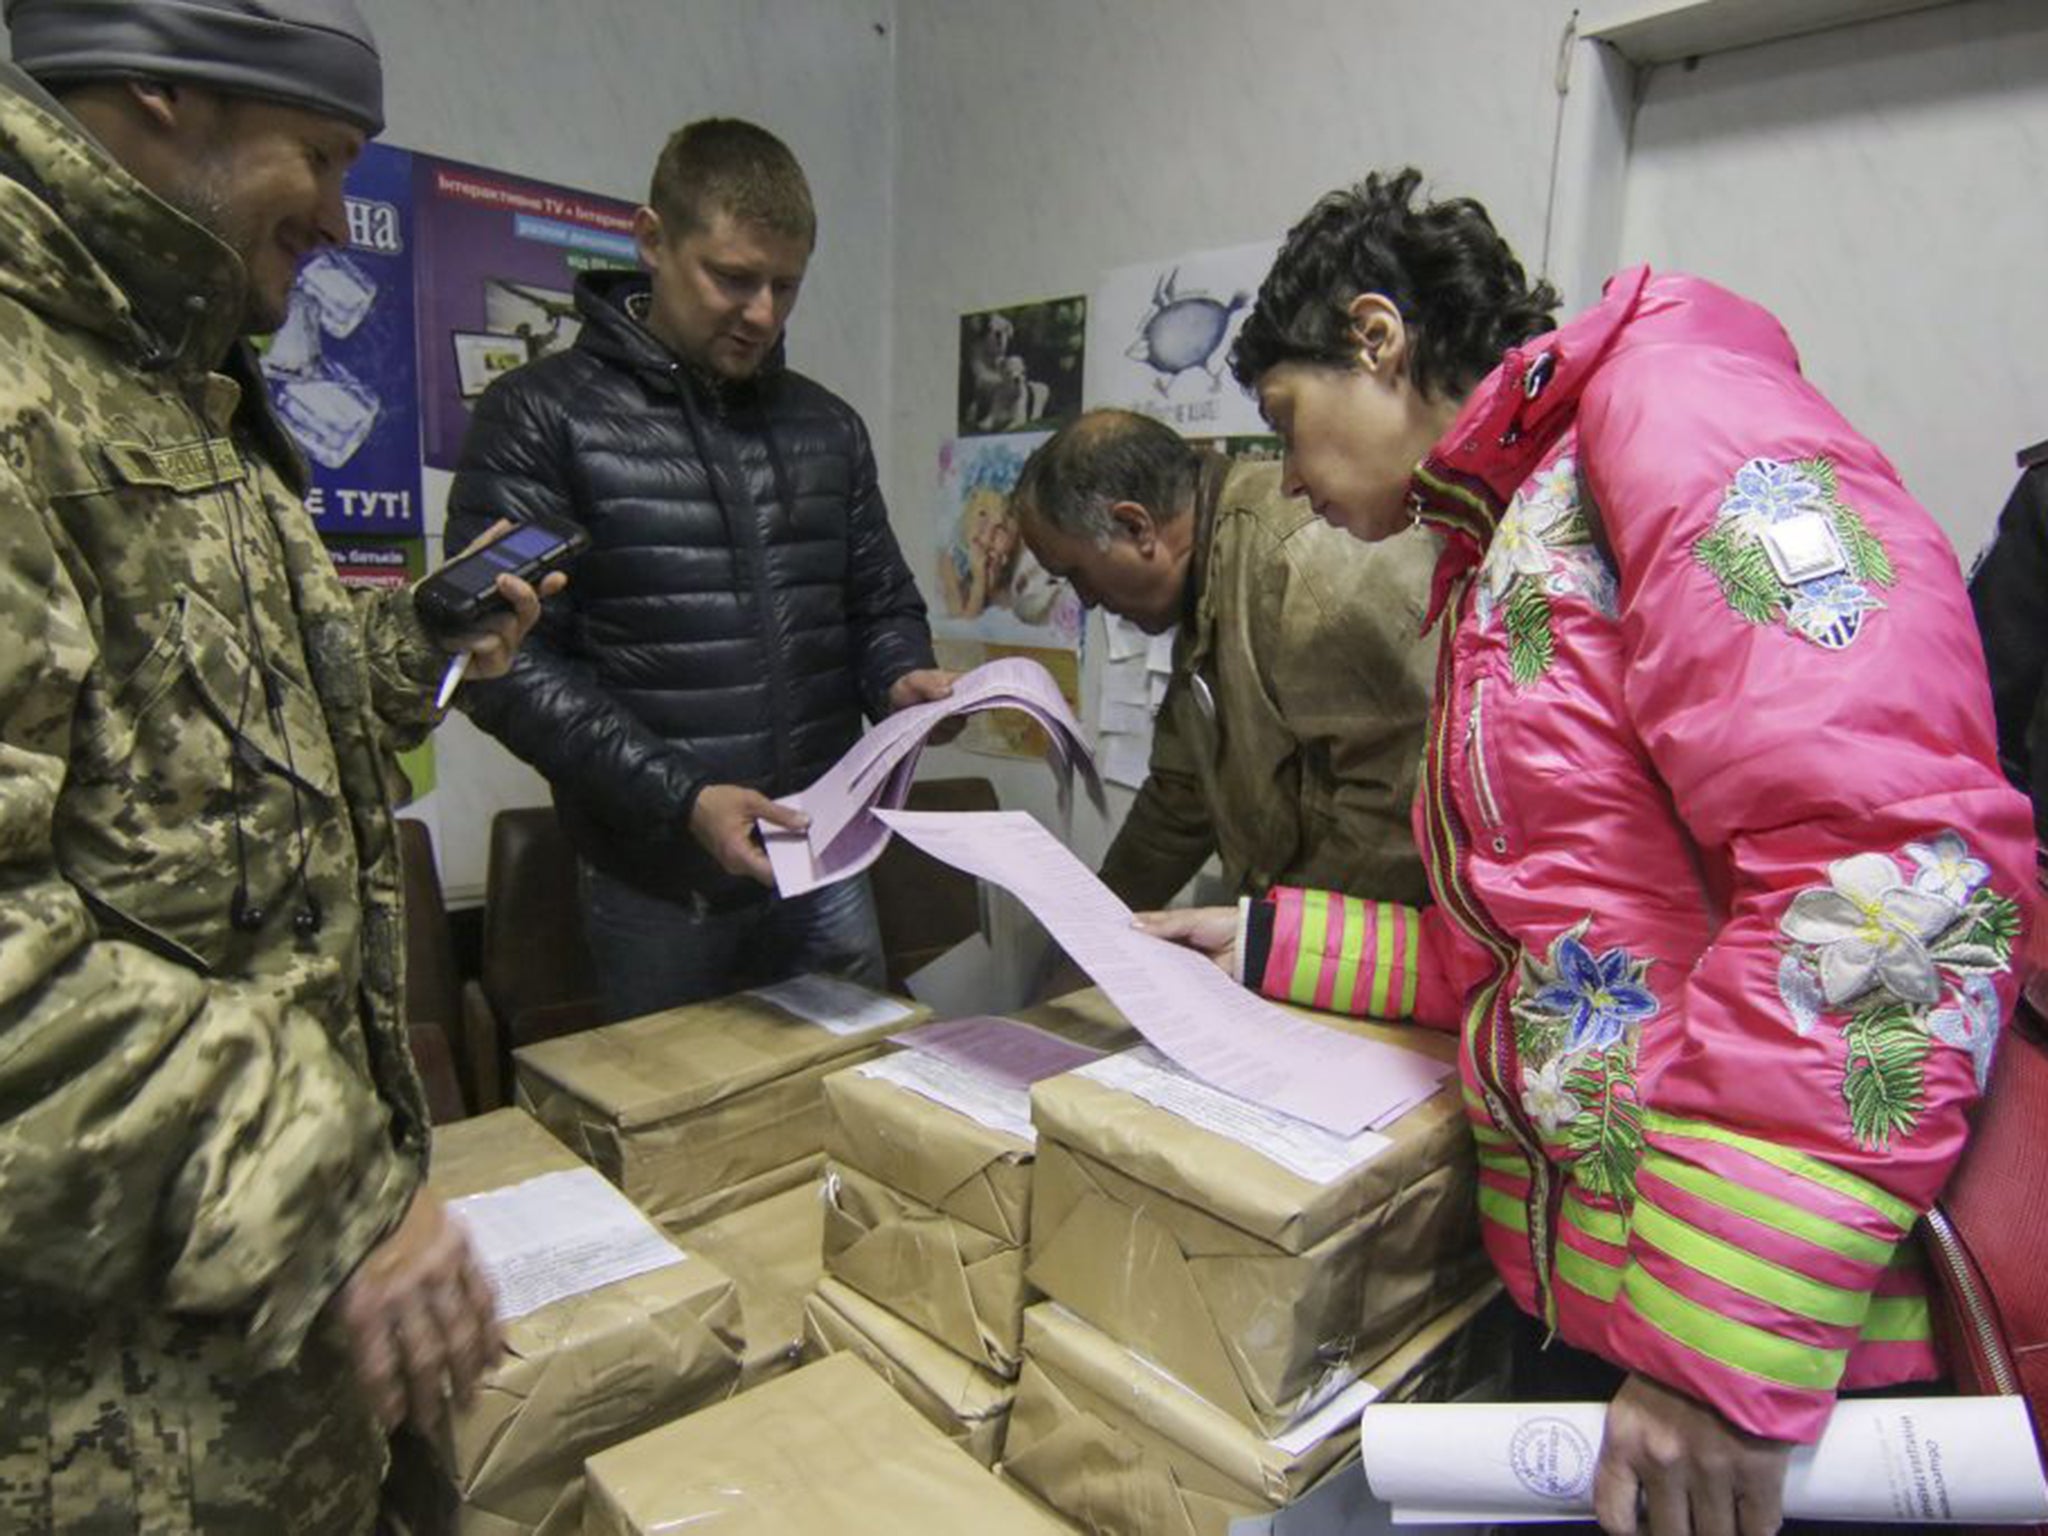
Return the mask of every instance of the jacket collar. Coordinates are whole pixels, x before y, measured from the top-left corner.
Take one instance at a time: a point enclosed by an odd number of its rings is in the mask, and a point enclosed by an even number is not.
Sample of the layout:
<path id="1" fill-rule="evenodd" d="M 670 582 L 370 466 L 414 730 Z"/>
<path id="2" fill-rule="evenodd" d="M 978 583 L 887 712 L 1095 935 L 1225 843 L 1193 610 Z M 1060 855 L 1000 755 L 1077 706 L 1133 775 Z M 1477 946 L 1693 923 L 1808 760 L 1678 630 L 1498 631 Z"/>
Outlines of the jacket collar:
<path id="1" fill-rule="evenodd" d="M 1219 506 L 1232 464 L 1224 456 L 1211 450 L 1203 450 L 1200 455 L 1198 472 L 1191 513 L 1195 521 L 1182 609 L 1184 624 L 1196 624 L 1203 615 L 1203 601 Z"/>
<path id="2" fill-rule="evenodd" d="M 1510 500 L 1574 420 L 1581 394 L 1636 311 L 1650 273 L 1646 265 L 1619 273 L 1607 283 L 1601 302 L 1558 329 L 1511 349 L 1496 369 L 1473 390 L 1450 427 L 1424 459 L 1411 480 L 1410 507 L 1415 518 L 1444 535 L 1424 628 L 1435 624 L 1459 578 L 1480 561 Z"/>
<path id="3" fill-rule="evenodd" d="M 239 258 L 215 236 L 147 190 L 54 98 L 16 66 L 0 63 L 0 183 L 0 227 L 9 231 L 8 288 L 31 307 L 124 341 L 168 371 L 192 373 L 216 369 L 237 343 L 247 279 Z"/>
<path id="4" fill-rule="evenodd" d="M 693 386 L 700 400 L 722 412 L 741 409 L 766 401 L 786 364 L 786 338 L 780 339 L 755 378 L 741 381 L 726 380 L 694 368 L 657 337 L 643 321 L 651 298 L 651 278 L 643 271 L 608 270 L 583 273 L 576 281 L 574 299 L 583 324 L 576 346 L 618 367 L 675 387 Z"/>

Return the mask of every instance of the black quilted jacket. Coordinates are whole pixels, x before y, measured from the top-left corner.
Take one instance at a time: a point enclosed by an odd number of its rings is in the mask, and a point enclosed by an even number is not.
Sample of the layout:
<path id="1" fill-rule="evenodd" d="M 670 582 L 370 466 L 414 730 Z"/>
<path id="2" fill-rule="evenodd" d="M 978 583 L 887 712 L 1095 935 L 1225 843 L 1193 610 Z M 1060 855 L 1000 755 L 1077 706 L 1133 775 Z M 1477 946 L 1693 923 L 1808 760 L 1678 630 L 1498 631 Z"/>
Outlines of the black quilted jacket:
<path id="1" fill-rule="evenodd" d="M 2023 473 L 2000 516 L 1993 542 L 1983 551 L 1968 585 L 1984 647 L 1995 712 L 2001 765 L 2011 783 L 2032 796 L 2038 839 L 2048 849 L 2048 442 L 2022 454 Z"/>
<path id="2" fill-rule="evenodd" d="M 710 783 L 740 783 L 777 796 L 803 787 L 832 764 L 885 708 L 888 687 L 905 672 L 933 664 L 925 608 L 889 525 L 867 434 L 859 416 L 832 392 L 775 362 L 756 382 L 714 388 L 691 373 L 627 311 L 648 288 L 641 274 L 594 273 L 578 280 L 582 333 L 572 350 L 527 365 L 492 385 L 476 408 L 451 496 L 447 545 L 458 550 L 499 515 L 546 515 L 582 523 L 593 540 L 505 679 L 464 687 L 469 715 L 548 779 L 569 836 L 590 863 L 653 894 L 726 906 L 764 895 L 761 887 L 721 873 L 686 830 L 697 792 Z"/>

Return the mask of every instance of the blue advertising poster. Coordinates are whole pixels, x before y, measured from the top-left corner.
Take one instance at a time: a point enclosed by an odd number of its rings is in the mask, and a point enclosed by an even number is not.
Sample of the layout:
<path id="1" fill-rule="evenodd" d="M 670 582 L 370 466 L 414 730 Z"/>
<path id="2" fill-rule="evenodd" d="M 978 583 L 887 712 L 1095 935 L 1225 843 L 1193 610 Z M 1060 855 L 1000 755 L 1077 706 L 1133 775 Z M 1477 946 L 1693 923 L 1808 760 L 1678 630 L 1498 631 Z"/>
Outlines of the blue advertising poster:
<path id="1" fill-rule="evenodd" d="M 412 154 L 373 142 L 345 180 L 349 240 L 344 247 L 323 249 L 308 258 L 298 273 L 285 323 L 262 350 L 261 366 L 276 407 L 312 465 L 314 484 L 307 504 L 323 534 L 418 536 L 422 531 L 419 412 L 413 259 Z"/>
<path id="2" fill-rule="evenodd" d="M 418 303 L 424 462 L 437 469 L 455 469 L 473 404 L 492 381 L 524 363 L 569 348 L 581 329 L 573 292 L 578 274 L 595 269 L 636 267 L 632 203 L 492 170 L 420 155 L 416 158 L 414 206 L 419 220 Z"/>

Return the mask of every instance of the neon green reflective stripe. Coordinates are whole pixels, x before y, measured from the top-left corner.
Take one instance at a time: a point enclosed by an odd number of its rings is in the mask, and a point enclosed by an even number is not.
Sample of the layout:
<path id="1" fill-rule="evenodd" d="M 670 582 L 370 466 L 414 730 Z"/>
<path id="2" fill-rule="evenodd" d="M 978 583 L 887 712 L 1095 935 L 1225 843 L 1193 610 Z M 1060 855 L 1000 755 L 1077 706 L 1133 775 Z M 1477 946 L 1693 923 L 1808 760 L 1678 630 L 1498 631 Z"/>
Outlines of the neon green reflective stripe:
<path id="1" fill-rule="evenodd" d="M 1716 1313 L 1666 1287 L 1637 1264 L 1629 1266 L 1621 1289 L 1638 1316 L 1682 1345 L 1724 1366 L 1790 1387 L 1814 1391 L 1832 1391 L 1839 1383 L 1847 1358 L 1847 1350 L 1816 1350 Z M 1640 1231 L 1641 1208 L 1636 1215 Z"/>
<path id="2" fill-rule="evenodd" d="M 1420 912 L 1413 908 L 1402 911 L 1401 916 L 1406 938 L 1402 968 L 1401 1017 L 1412 1017 L 1415 1009 L 1420 970 L 1418 950 L 1421 936 Z"/>
<path id="3" fill-rule="evenodd" d="M 1928 1298 L 1917 1296 L 1886 1296 L 1872 1298 L 1859 1335 L 1861 1342 L 1929 1342 L 1933 1334 Z"/>
<path id="4" fill-rule="evenodd" d="M 1482 1145 L 1493 1146 L 1506 1146 L 1512 1144 L 1511 1138 L 1489 1125 L 1482 1125 L 1468 1122 L 1469 1128 L 1476 1141 Z"/>
<path id="5" fill-rule="evenodd" d="M 1388 903 L 1374 903 L 1375 938 L 1369 1011 L 1376 1018 L 1386 1018 L 1391 980 L 1391 956 L 1394 915 Z"/>
<path id="6" fill-rule="evenodd" d="M 1492 1117 L 1482 1098 L 1469 1087 L 1460 1082 L 1462 1100 L 1469 1113 L 1475 1113 L 1483 1119 L 1490 1121 Z"/>
<path id="7" fill-rule="evenodd" d="M 1605 1264 L 1565 1244 L 1560 1244 L 1556 1251 L 1555 1274 L 1558 1279 L 1603 1302 L 1611 1302 L 1621 1286 L 1624 1272 L 1621 1267 Z"/>
<path id="8" fill-rule="evenodd" d="M 1364 928 L 1367 914 L 1366 903 L 1352 897 L 1339 897 L 1344 924 L 1337 968 L 1334 976 L 1330 1007 L 1337 1011 L 1350 1011 L 1360 959 L 1364 949 Z"/>
<path id="9" fill-rule="evenodd" d="M 1646 1199 L 1638 1199 L 1634 1214 L 1634 1232 L 1639 1238 L 1684 1265 L 1784 1311 L 1822 1323 L 1846 1327 L 1859 1325 L 1868 1307 L 1868 1293 L 1850 1291 L 1815 1280 L 1759 1258 L 1658 1209 Z"/>
<path id="10" fill-rule="evenodd" d="M 1312 1005 L 1322 964 L 1325 958 L 1324 947 L 1327 938 L 1329 893 L 1319 890 L 1311 890 L 1303 893 L 1296 961 L 1289 988 L 1289 1000 L 1305 1005 Z"/>
<path id="11" fill-rule="evenodd" d="M 1858 1262 L 1884 1266 L 1895 1250 L 1894 1245 L 1772 1196 L 1733 1182 L 1711 1172 L 1652 1150 L 1645 1159 L 1645 1168 L 1662 1179 L 1723 1208 L 1748 1217 L 1785 1234 Z"/>
<path id="12" fill-rule="evenodd" d="M 1644 1113 L 1645 1130 L 1710 1141 L 1735 1148 L 1801 1178 L 1820 1185 L 1863 1204 L 1886 1217 L 1903 1236 L 1919 1218 L 1916 1210 L 1874 1185 L 1843 1170 L 1797 1152 L 1705 1122 L 1682 1119 L 1652 1110 Z"/>
<path id="13" fill-rule="evenodd" d="M 1482 1184 L 1479 1189 L 1478 1205 L 1482 1215 L 1518 1233 L 1527 1234 L 1527 1213 L 1521 1200 L 1495 1188 Z"/>
<path id="14" fill-rule="evenodd" d="M 1619 1213 L 1594 1208 L 1567 1194 L 1562 1204 L 1562 1216 L 1579 1230 L 1601 1241 L 1617 1246 L 1626 1246 L 1628 1239 L 1628 1223 Z"/>
<path id="15" fill-rule="evenodd" d="M 1494 1152 L 1482 1150 L 1477 1154 L 1480 1166 L 1519 1177 L 1527 1177 L 1530 1172 L 1530 1164 L 1526 1157 L 1516 1152 Z"/>

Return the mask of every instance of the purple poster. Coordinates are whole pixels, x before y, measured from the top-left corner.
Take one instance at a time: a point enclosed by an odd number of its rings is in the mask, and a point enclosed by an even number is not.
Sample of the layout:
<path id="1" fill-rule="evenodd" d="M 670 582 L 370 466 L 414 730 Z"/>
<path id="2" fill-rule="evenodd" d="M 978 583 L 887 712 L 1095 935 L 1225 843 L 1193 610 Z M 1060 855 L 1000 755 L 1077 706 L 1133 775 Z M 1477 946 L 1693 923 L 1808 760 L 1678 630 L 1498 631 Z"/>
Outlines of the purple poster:
<path id="1" fill-rule="evenodd" d="M 418 328 L 424 459 L 430 467 L 455 468 L 472 403 L 495 378 L 528 361 L 568 348 L 581 328 L 573 303 L 574 279 L 584 270 L 638 266 L 632 235 L 633 204 L 463 164 L 417 156 L 414 163 L 414 198 L 419 217 Z"/>
<path id="2" fill-rule="evenodd" d="M 314 482 L 307 504 L 323 534 L 421 534 L 418 386 L 414 334 L 412 155 L 407 151 L 372 143 L 345 178 L 348 244 L 312 254 L 298 272 L 284 325 L 262 347 L 261 368 L 276 407 L 311 464 Z"/>

